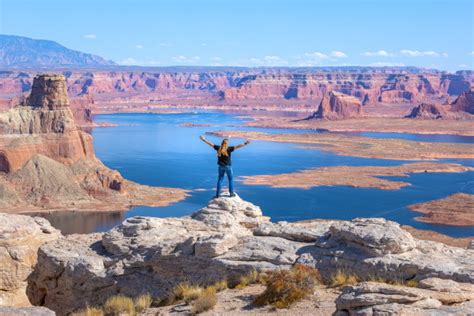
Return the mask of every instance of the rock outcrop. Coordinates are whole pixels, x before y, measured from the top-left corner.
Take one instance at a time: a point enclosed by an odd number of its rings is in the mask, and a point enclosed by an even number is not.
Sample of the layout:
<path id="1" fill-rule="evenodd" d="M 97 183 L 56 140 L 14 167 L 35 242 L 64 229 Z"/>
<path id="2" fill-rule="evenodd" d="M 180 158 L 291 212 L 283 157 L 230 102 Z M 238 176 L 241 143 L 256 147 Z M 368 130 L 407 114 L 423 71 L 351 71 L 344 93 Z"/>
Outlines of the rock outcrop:
<path id="1" fill-rule="evenodd" d="M 258 207 L 235 196 L 212 199 L 207 206 L 188 217 L 178 218 L 160 218 L 132 217 L 108 232 L 101 234 L 67 236 L 43 245 L 39 250 L 37 267 L 29 279 L 28 296 L 33 303 L 45 306 L 63 315 L 88 305 L 102 304 L 107 297 L 119 293 L 134 297 L 148 291 L 153 297 L 165 298 L 179 282 L 207 284 L 224 279 L 231 280 L 253 269 L 260 270 L 286 268 L 298 262 L 318 268 L 325 279 L 340 269 L 359 274 L 361 278 L 379 276 L 389 280 L 421 280 L 432 277 L 470 283 L 474 282 L 474 263 L 472 259 L 472 250 L 450 247 L 439 243 L 417 240 L 395 223 L 382 219 L 358 219 L 350 221 L 295 223 L 271 223 Z"/>
<path id="2" fill-rule="evenodd" d="M 463 92 L 451 105 L 451 110 L 457 112 L 466 112 L 472 114 L 474 114 L 474 90 L 470 89 Z"/>
<path id="3" fill-rule="evenodd" d="M 331 91 L 324 95 L 321 101 L 317 110 L 309 119 L 325 119 L 332 120 L 352 118 L 360 116 L 362 111 L 362 107 L 361 103 L 357 98 L 337 92 Z"/>
<path id="4" fill-rule="evenodd" d="M 30 304 L 26 294 L 27 279 L 36 264 L 38 248 L 45 242 L 57 239 L 60 235 L 59 231 L 53 228 L 45 219 L 38 217 L 32 217 L 20 215 L 7 215 L 0 212 L 0 306 L 29 306 Z M 0 316 L 4 312 L 0 308 Z"/>
<path id="5" fill-rule="evenodd" d="M 345 287 L 341 295 L 336 299 L 337 315 L 453 315 L 469 315 L 474 309 L 474 285 L 470 283 L 459 283 L 454 281 L 435 278 L 428 278 L 419 282 L 418 288 L 372 282 L 365 282 L 355 285 Z"/>
<path id="6" fill-rule="evenodd" d="M 427 103 L 422 103 L 417 106 L 413 108 L 411 112 L 405 117 L 408 118 L 431 119 L 438 119 L 445 118 L 447 115 L 448 109 L 443 106 L 444 105 L 439 105 Z"/>
<path id="7" fill-rule="evenodd" d="M 118 210 L 125 209 L 132 205 L 163 205 L 184 198 L 185 192 L 179 189 L 153 188 L 139 185 L 123 179 L 119 173 L 104 166 L 95 156 L 92 143 L 92 137 L 78 128 L 70 108 L 66 88 L 65 78 L 61 75 L 41 75 L 35 78 L 30 95 L 25 104 L 19 105 L 0 115 L 0 206 L 2 210 L 10 212 L 41 209 L 103 209 Z"/>

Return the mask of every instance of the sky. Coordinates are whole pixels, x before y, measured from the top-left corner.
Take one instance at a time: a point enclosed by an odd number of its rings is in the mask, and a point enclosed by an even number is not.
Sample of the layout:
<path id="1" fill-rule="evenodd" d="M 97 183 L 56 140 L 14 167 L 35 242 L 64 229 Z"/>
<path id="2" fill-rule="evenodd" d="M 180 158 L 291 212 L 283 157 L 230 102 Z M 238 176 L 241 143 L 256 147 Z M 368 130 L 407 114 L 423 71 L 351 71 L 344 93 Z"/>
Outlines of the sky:
<path id="1" fill-rule="evenodd" d="M 17 0 L 0 0 L 0 33 L 55 41 L 69 48 L 99 55 L 124 65 L 162 66 L 185 65 L 230 66 L 336 66 L 354 65 L 369 66 L 417 66 L 452 71 L 463 69 L 474 69 L 474 24 L 474 0 L 240 0 Z"/>

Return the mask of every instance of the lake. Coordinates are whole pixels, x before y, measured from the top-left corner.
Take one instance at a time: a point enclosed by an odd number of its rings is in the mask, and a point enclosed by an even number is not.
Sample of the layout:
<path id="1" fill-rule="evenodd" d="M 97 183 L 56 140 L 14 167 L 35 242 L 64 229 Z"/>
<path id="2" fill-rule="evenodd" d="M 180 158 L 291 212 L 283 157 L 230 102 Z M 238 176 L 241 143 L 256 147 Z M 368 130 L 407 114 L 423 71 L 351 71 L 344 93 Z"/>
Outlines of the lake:
<path id="1" fill-rule="evenodd" d="M 125 178 L 147 185 L 177 187 L 192 190 L 190 197 L 183 201 L 166 207 L 135 207 L 126 212 L 95 213 L 69 212 L 43 215 L 65 233 L 84 233 L 107 230 L 129 217 L 138 215 L 164 217 L 188 215 L 202 207 L 213 197 L 217 176 L 216 153 L 199 140 L 199 136 L 211 131 L 226 129 L 251 130 L 272 133 L 317 133 L 311 130 L 266 129 L 260 128 L 240 127 L 246 120 L 245 116 L 218 112 L 190 112 L 177 114 L 164 114 L 136 113 L 97 115 L 94 120 L 99 123 L 112 123 L 118 126 L 94 128 L 92 132 L 96 154 L 108 167 L 119 170 Z M 316 218 L 333 219 L 351 219 L 357 217 L 382 217 L 419 228 L 432 230 L 455 237 L 474 236 L 474 227 L 459 227 L 421 223 L 412 219 L 418 214 L 406 209 L 408 205 L 445 197 L 456 192 L 474 193 L 474 172 L 460 173 L 420 173 L 399 179 L 412 184 L 399 190 L 387 190 L 356 188 L 338 186 L 307 189 L 286 189 L 244 185 L 237 177 L 247 175 L 284 173 L 312 167 L 345 165 L 352 166 L 386 166 L 403 164 L 408 162 L 343 156 L 317 150 L 300 148 L 294 144 L 253 141 L 251 145 L 235 152 L 232 157 L 234 174 L 237 178 L 236 191 L 242 198 L 261 207 L 265 215 L 270 216 L 273 221 L 296 221 Z M 426 135 L 387 133 L 347 133 L 370 137 L 395 138 L 434 142 L 451 142 L 474 143 L 474 137 L 443 135 Z M 442 162 L 454 162 L 474 167 L 474 161 L 450 159 Z M 201 126 L 185 127 L 179 125 L 184 123 L 207 124 L 212 126 Z M 231 146 L 240 143 L 243 139 L 231 139 Z M 207 135 L 210 141 L 218 143 L 219 139 Z"/>

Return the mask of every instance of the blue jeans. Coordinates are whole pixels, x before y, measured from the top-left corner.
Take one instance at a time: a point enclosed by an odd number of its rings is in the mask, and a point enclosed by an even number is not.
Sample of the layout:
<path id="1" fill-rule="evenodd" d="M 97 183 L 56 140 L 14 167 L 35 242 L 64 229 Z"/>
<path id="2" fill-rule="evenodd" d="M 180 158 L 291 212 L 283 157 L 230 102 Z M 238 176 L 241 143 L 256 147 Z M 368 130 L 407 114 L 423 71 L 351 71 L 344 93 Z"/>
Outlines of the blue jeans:
<path id="1" fill-rule="evenodd" d="M 231 166 L 230 165 L 226 166 L 223 166 L 219 165 L 218 170 L 218 178 L 216 196 L 219 196 L 221 190 L 222 182 L 224 178 L 224 175 L 227 174 L 229 185 L 229 191 L 231 195 L 234 193 L 233 175 L 233 171 Z"/>

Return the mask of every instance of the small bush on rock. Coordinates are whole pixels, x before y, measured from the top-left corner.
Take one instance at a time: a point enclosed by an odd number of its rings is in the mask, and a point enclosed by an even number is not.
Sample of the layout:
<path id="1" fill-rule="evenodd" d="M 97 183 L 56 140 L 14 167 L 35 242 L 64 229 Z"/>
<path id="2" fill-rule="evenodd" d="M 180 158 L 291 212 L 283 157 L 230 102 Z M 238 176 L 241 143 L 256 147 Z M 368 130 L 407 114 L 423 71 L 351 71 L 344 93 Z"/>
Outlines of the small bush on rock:
<path id="1" fill-rule="evenodd" d="M 217 299 L 216 290 L 212 287 L 208 287 L 200 293 L 200 294 L 194 302 L 193 304 L 192 311 L 193 314 L 197 314 L 213 309 L 214 307 L 217 303 Z"/>
<path id="2" fill-rule="evenodd" d="M 116 295 L 108 298 L 104 306 L 104 309 L 107 314 L 117 316 L 125 314 L 126 315 L 135 315 L 135 305 L 132 298 L 122 295 Z"/>
<path id="3" fill-rule="evenodd" d="M 255 270 L 252 271 L 246 275 L 240 277 L 239 282 L 235 287 L 235 288 L 240 289 L 242 289 L 251 284 L 254 284 L 259 283 L 260 279 L 260 273 Z"/>
<path id="4" fill-rule="evenodd" d="M 255 305 L 272 305 L 278 308 L 287 308 L 294 303 L 300 301 L 313 293 L 315 285 L 320 282 L 321 278 L 318 270 L 304 265 L 296 265 L 289 270 L 270 271 L 265 278 L 264 283 L 266 287 L 265 291 L 254 300 Z"/>

